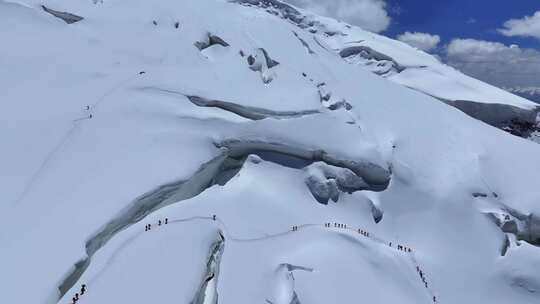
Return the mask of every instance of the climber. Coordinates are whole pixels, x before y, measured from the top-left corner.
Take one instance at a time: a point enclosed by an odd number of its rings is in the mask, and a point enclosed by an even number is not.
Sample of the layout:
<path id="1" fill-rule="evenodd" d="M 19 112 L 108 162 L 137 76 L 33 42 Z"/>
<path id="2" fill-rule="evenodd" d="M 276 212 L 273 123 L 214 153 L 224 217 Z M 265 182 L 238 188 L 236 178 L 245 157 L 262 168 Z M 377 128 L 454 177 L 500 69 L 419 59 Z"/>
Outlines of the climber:
<path id="1" fill-rule="evenodd" d="M 78 302 L 79 298 L 79 293 L 76 293 L 75 296 L 75 298 Z"/>
<path id="2" fill-rule="evenodd" d="M 90 106 L 88 105 L 86 105 L 85 108 L 85 110 L 90 110 Z"/>
<path id="3" fill-rule="evenodd" d="M 214 222 L 215 220 L 216 222 L 216 217 L 215 213 L 212 217 Z"/>
<path id="4" fill-rule="evenodd" d="M 82 284 L 81 289 L 81 295 L 83 295 L 85 293 L 86 289 L 86 284 Z"/>
<path id="5" fill-rule="evenodd" d="M 94 118 L 93 117 L 93 115 L 91 114 L 89 114 L 88 119 Z"/>
<path id="6" fill-rule="evenodd" d="M 433 302 L 436 303 L 436 298 L 437 297 L 433 296 Z"/>
<path id="7" fill-rule="evenodd" d="M 176 26 L 174 27 L 178 29 L 179 27 L 179 22 L 177 22 L 179 21 L 175 22 L 174 26 Z"/>
<path id="8" fill-rule="evenodd" d="M 151 230 L 151 224 L 148 224 L 148 230 Z"/>
<path id="9" fill-rule="evenodd" d="M 142 75 L 146 73 L 145 71 L 141 71 L 140 70 L 139 75 Z"/>
<path id="10" fill-rule="evenodd" d="M 158 226 L 161 226 L 162 223 L 161 220 L 158 220 Z"/>
<path id="11" fill-rule="evenodd" d="M 148 231 L 148 225 L 145 225 L 145 231 Z"/>
<path id="12" fill-rule="evenodd" d="M 389 246 L 392 247 L 392 242 L 389 242 Z"/>
<path id="13" fill-rule="evenodd" d="M 168 218 L 165 218 L 165 224 L 168 224 Z"/>

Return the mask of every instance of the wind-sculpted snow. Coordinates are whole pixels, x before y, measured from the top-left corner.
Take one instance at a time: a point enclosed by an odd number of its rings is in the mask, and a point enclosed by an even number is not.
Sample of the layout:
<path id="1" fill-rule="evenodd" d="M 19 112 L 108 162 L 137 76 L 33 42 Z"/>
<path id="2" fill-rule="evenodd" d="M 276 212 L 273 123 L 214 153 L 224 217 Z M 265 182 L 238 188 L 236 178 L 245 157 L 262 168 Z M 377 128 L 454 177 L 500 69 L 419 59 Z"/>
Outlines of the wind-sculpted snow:
<path id="1" fill-rule="evenodd" d="M 278 156 L 266 158 L 271 161 L 294 168 L 290 161 L 283 161 L 290 157 L 302 159 L 308 163 L 318 161 L 317 166 L 327 173 L 327 176 L 337 178 L 340 191 L 352 192 L 367 189 L 377 191 L 383 191 L 388 184 L 390 177 L 385 170 L 372 164 L 358 164 L 354 161 L 340 160 L 329 156 L 323 151 L 307 151 L 297 148 L 261 142 L 245 142 L 234 140 L 229 140 L 215 145 L 220 149 L 220 154 L 200 167 L 200 168 L 190 179 L 177 181 L 161 186 L 156 189 L 144 194 L 138 198 L 120 214 L 105 225 L 85 243 L 87 257 L 75 264 L 71 272 L 67 274 L 58 287 L 61 298 L 73 286 L 89 265 L 94 254 L 119 232 L 140 221 L 149 214 L 168 205 L 180 202 L 198 195 L 213 185 L 224 185 L 237 174 L 250 154 L 256 154 L 260 153 L 264 156 L 269 156 L 268 151 Z M 327 162 L 344 168 L 330 167 L 321 162 Z M 362 176 L 370 183 L 363 181 Z M 351 170 L 345 168 L 350 165 Z"/>
<path id="2" fill-rule="evenodd" d="M 354 56 L 359 56 L 365 60 L 373 60 L 377 62 L 377 65 L 386 65 L 386 61 L 391 65 L 391 69 L 398 73 L 402 72 L 405 68 L 401 66 L 392 58 L 384 54 L 378 52 L 367 46 L 359 45 L 354 46 L 350 46 L 346 47 L 339 51 L 339 55 L 349 61 L 354 61 Z M 390 71 L 382 72 L 377 71 L 379 70 L 374 70 L 374 73 L 382 75 L 387 73 Z"/>
<path id="3" fill-rule="evenodd" d="M 257 152 L 273 152 L 292 156 L 313 162 L 322 162 L 337 167 L 349 169 L 352 172 L 366 183 L 367 188 L 374 191 L 381 191 L 387 188 L 390 181 L 390 172 L 387 170 L 375 164 L 367 162 L 344 159 L 331 155 L 322 150 L 310 150 L 279 143 L 265 142 L 249 140 L 229 140 L 217 143 L 217 147 L 226 147 L 229 151 L 229 155 L 233 157 L 239 157 L 251 154 L 257 154 Z"/>
<path id="4" fill-rule="evenodd" d="M 274 111 L 266 109 L 254 107 L 244 106 L 236 103 L 225 101 L 209 99 L 204 97 L 189 95 L 174 90 L 154 88 L 143 88 L 143 90 L 154 91 L 170 94 L 179 95 L 185 97 L 194 104 L 201 107 L 212 107 L 219 108 L 223 110 L 231 112 L 239 116 L 252 120 L 260 120 L 268 118 L 281 119 L 287 119 L 300 117 L 320 113 L 320 110 L 315 109 L 311 110 L 297 111 Z"/>
<path id="5" fill-rule="evenodd" d="M 260 8 L 289 21 L 313 35 L 314 41 L 327 51 L 334 52 L 351 64 L 363 67 L 377 75 L 384 77 L 410 88 L 434 97 L 461 110 L 472 117 L 520 137 L 530 138 L 532 132 L 540 130 L 540 122 L 536 121 L 536 116 L 540 110 L 536 104 L 527 100 L 464 75 L 452 68 L 445 66 L 435 58 L 406 44 L 367 32 L 355 27 L 323 17 L 319 17 L 276 0 L 234 0 L 233 2 Z"/>

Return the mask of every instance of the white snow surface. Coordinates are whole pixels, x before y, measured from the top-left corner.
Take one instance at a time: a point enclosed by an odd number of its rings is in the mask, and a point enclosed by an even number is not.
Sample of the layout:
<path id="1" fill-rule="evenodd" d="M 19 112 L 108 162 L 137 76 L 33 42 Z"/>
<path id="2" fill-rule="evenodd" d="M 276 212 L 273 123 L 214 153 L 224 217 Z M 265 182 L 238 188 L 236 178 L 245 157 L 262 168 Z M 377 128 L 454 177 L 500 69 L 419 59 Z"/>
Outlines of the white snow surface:
<path id="1" fill-rule="evenodd" d="M 366 46 L 391 58 L 405 70 L 399 73 L 392 73 L 385 76 L 389 79 L 407 87 L 441 99 L 469 101 L 480 103 L 509 105 L 528 110 L 538 108 L 538 104 L 466 75 L 455 69 L 442 63 L 438 58 L 403 42 L 370 32 L 357 27 L 353 26 L 324 17 L 317 16 L 304 12 L 309 20 L 319 21 L 312 27 L 318 31 L 315 36 L 326 44 L 329 49 L 336 51 L 355 46 Z M 368 65 L 368 69 L 377 70 L 377 67 Z M 331 35 L 326 33 L 337 33 Z"/>
<path id="2" fill-rule="evenodd" d="M 539 248 L 502 231 L 485 213 L 505 213 L 509 208 L 525 215 L 540 213 L 540 146 L 476 121 L 456 109 L 348 63 L 313 40 L 314 34 L 264 10 L 220 0 L 175 1 L 97 0 L 0 1 L 0 87 L 3 109 L 0 113 L 0 180 L 2 199 L 0 206 L 0 303 L 68 303 L 83 283 L 88 286 L 78 303 L 147 303 L 152 302 L 206 303 L 292 303 L 295 293 L 300 303 L 433 303 L 433 295 L 438 303 L 537 303 L 540 299 Z M 192 178 L 201 167 L 225 151 L 217 145 L 227 141 L 278 144 L 301 151 L 322 150 L 333 158 L 378 166 L 392 172 L 386 190 L 342 193 L 337 203 L 319 204 L 307 189 L 304 170 L 251 156 L 226 185 L 214 185 L 192 197 L 174 202 L 121 229 L 93 255 L 87 268 L 63 297 L 58 288 L 77 262 L 87 257 L 85 245 L 110 222 L 127 214 L 138 198 L 163 185 Z M 406 80 L 426 86 L 418 89 L 440 97 L 506 103 L 528 109 L 528 102 L 463 75 L 439 63 L 433 57 L 392 40 L 353 28 L 369 45 L 406 66 L 429 65 L 429 72 L 443 74 L 441 82 L 431 83 L 413 67 L 388 78 L 407 85 Z M 268 113 L 265 119 L 255 120 L 221 108 L 197 106 L 186 97 L 192 95 L 236 104 L 237 108 Z M 249 69 L 247 56 L 261 54 L 260 47 L 279 64 L 266 70 L 273 80 L 264 84 L 260 72 Z M 225 238 L 217 275 L 206 284 L 207 263 L 220 232 Z M 327 89 L 353 106 L 331 110 L 322 106 L 317 84 L 324 82 Z M 71 25 L 43 11 L 41 5 L 85 18 Z M 214 45 L 201 51 L 193 45 L 210 33 L 223 39 L 229 46 Z M 372 215 L 372 203 L 383 211 L 383 219 L 376 225 Z M 507 254 L 500 256 L 506 236 L 511 240 Z M 430 287 L 426 288 L 415 267 L 421 268 Z M 398 243 L 413 249 L 411 253 L 396 249 Z M 204 302 L 194 301 L 204 286 Z M 313 54 L 298 40 L 293 31 L 307 43 Z M 334 227 L 334 223 L 347 224 L 347 229 Z M 485 193 L 486 197 L 474 197 L 472 193 Z M 157 226 L 166 217 L 170 223 Z M 151 232 L 143 229 L 151 222 Z"/>

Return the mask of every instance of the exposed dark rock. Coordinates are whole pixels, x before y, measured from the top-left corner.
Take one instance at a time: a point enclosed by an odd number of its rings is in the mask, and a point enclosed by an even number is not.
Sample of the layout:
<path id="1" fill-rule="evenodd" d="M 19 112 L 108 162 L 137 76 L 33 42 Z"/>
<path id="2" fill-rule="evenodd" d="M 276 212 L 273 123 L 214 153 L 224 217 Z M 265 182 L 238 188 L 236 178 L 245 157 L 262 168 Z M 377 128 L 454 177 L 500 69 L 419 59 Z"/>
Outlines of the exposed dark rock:
<path id="1" fill-rule="evenodd" d="M 61 19 L 68 24 L 70 24 L 75 23 L 84 19 L 83 17 L 73 14 L 67 12 L 57 11 L 49 8 L 43 5 L 41 5 L 42 9 L 46 12 L 60 19 Z"/>
<path id="2" fill-rule="evenodd" d="M 224 47 L 228 47 L 230 45 L 220 37 L 216 35 L 210 34 L 212 33 L 207 33 L 205 37 L 202 41 L 198 41 L 193 44 L 201 51 L 211 46 L 216 45 L 220 45 Z"/>

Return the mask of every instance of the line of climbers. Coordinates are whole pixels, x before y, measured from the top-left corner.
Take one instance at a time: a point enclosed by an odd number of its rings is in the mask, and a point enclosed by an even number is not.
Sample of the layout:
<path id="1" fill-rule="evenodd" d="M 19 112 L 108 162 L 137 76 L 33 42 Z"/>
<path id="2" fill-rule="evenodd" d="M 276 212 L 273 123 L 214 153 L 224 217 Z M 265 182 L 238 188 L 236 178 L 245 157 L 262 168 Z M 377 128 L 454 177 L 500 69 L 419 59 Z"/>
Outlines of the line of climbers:
<path id="1" fill-rule="evenodd" d="M 77 121 L 87 119 L 91 119 L 93 118 L 93 114 L 91 113 L 89 113 L 89 115 L 85 117 L 74 120 Z M 84 109 L 87 113 L 88 112 L 91 110 L 91 106 L 90 105 L 86 105 L 85 107 L 84 105 Z M 147 73 L 145 71 L 141 71 L 137 73 L 139 74 L 137 75 L 143 75 Z"/>
<path id="2" fill-rule="evenodd" d="M 397 247 L 398 250 L 408 252 L 412 252 L 412 249 L 409 247 L 408 247 L 398 244 Z M 392 242 L 389 242 L 389 246 L 392 247 Z"/>
<path id="3" fill-rule="evenodd" d="M 74 297 L 72 299 L 72 303 L 70 304 L 76 304 L 79 299 L 80 299 L 79 294 L 80 293 L 75 293 Z M 81 296 L 85 294 L 86 290 L 86 284 L 82 284 L 81 286 L 80 295 Z"/>
<path id="4" fill-rule="evenodd" d="M 358 233 L 359 233 L 367 237 L 369 237 L 370 234 L 368 234 L 370 233 L 361 229 L 358 229 Z"/>
<path id="5" fill-rule="evenodd" d="M 419 266 L 416 266 L 416 271 L 420 276 L 426 288 L 428 288 L 428 284 L 425 275 L 425 273 L 421 270 Z M 412 252 L 412 248 L 398 244 L 397 247 L 398 250 L 403 251 L 410 253 Z M 348 225 L 334 222 L 333 227 L 347 229 L 347 226 Z M 361 229 L 358 229 L 357 232 L 362 235 L 368 237 L 370 236 L 370 233 Z M 169 220 L 165 217 L 164 221 L 158 219 L 158 226 L 161 226 L 163 224 L 168 224 Z M 76 293 L 73 299 L 73 304 L 79 299 L 79 295 L 80 294 Z M 145 231 L 151 231 L 151 224 L 147 224 L 145 227 Z M 85 291 L 87 286 L 83 284 L 81 290 L 81 296 Z M 332 224 L 333 223 L 324 223 L 324 227 L 328 227 L 328 228 L 332 227 Z M 299 226 L 292 226 L 292 231 L 298 231 Z M 214 213 L 211 220 L 216 221 L 217 217 Z M 432 297 L 433 303 L 437 303 L 437 300 L 435 296 Z M 392 242 L 389 242 L 389 246 L 392 247 Z"/>
<path id="6" fill-rule="evenodd" d="M 428 287 L 427 278 L 426 280 L 425 274 L 419 266 L 416 266 L 416 270 L 425 286 L 425 288 L 430 288 Z M 434 303 L 437 303 L 436 295 L 435 297 L 434 295 L 432 299 Z"/>
<path id="7" fill-rule="evenodd" d="M 333 225 L 334 228 L 340 228 L 347 229 L 347 225 L 345 224 L 338 223 L 334 222 Z M 332 223 L 325 223 L 324 227 L 332 227 Z"/>
<path id="8" fill-rule="evenodd" d="M 161 226 L 163 224 L 168 224 L 168 218 L 164 218 L 166 219 L 164 221 L 160 220 L 162 219 L 158 220 L 158 226 Z M 147 224 L 146 226 L 145 224 L 145 231 L 150 231 L 152 226 L 151 224 Z"/>

